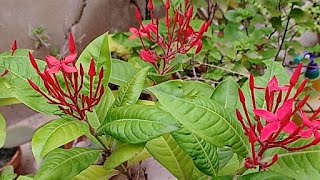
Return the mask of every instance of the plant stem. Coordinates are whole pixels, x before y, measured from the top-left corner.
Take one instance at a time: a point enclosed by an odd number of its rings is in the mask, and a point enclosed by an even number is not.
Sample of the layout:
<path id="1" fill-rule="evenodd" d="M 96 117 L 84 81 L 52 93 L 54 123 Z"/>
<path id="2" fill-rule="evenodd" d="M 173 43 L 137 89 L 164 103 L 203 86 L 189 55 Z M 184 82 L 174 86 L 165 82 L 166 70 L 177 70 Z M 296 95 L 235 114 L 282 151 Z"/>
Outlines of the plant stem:
<path id="1" fill-rule="evenodd" d="M 241 166 L 241 168 L 237 170 L 235 174 L 237 175 L 241 175 L 248 170 L 244 165 L 242 168 Z"/>
<path id="2" fill-rule="evenodd" d="M 288 16 L 288 17 L 285 28 L 283 36 L 281 40 L 281 42 L 277 53 L 275 57 L 274 61 L 276 61 L 279 55 L 281 50 L 282 50 L 283 45 L 285 41 L 286 35 L 288 31 L 289 23 L 291 18 Z M 290 13 L 291 12 L 294 6 L 293 4 L 291 7 Z"/>

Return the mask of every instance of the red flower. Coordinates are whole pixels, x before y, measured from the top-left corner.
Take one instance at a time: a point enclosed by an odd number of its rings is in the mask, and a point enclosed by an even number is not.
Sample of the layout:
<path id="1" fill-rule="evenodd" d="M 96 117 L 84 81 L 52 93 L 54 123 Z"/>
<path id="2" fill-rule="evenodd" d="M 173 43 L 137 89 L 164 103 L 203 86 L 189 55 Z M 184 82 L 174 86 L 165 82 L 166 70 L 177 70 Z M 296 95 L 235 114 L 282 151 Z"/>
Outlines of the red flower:
<path id="1" fill-rule="evenodd" d="M 99 74 L 97 75 L 94 61 L 92 58 L 90 65 L 87 75 L 89 76 L 89 93 L 85 95 L 83 90 L 84 86 L 84 81 L 85 75 L 84 70 L 81 64 L 80 65 L 79 72 L 75 66 L 75 60 L 77 55 L 75 46 L 72 35 L 69 35 L 69 48 L 71 55 L 68 55 L 65 59 L 60 61 L 55 58 L 51 56 L 47 56 L 46 60 L 48 67 L 48 69 L 41 72 L 34 58 L 30 52 L 29 57 L 32 66 L 40 77 L 45 88 L 46 92 L 39 88 L 33 81 L 29 80 L 28 81 L 31 87 L 49 101 L 48 103 L 56 105 L 66 114 L 70 115 L 77 119 L 82 120 L 86 120 L 86 113 L 89 111 L 100 102 L 101 98 L 104 93 L 104 87 L 102 81 L 104 75 L 103 68 L 101 68 Z M 58 80 L 56 73 L 60 71 L 61 69 L 63 80 Z M 94 78 L 97 78 L 97 85 L 94 85 Z"/>
<path id="2" fill-rule="evenodd" d="M 76 67 L 73 66 L 77 55 L 76 53 L 74 54 L 69 55 L 63 60 L 57 60 L 55 57 L 51 56 L 47 56 L 45 59 L 47 63 L 49 68 L 47 71 L 50 74 L 54 74 L 59 72 L 59 70 L 63 71 L 65 73 L 72 73 L 77 72 L 77 71 Z"/>
<path id="3" fill-rule="evenodd" d="M 155 63 L 157 62 L 154 55 L 152 51 L 148 50 L 141 50 L 140 53 L 140 58 L 145 61 L 151 63 Z"/>
<path id="4" fill-rule="evenodd" d="M 293 100 L 291 99 L 287 101 L 276 111 L 276 114 L 273 113 L 265 110 L 259 109 L 254 109 L 253 111 L 256 116 L 260 117 L 266 121 L 267 122 L 265 127 L 263 127 L 263 128 L 260 135 L 260 139 L 261 141 L 265 141 L 268 139 L 282 127 L 280 126 L 286 126 L 287 124 L 287 120 L 290 116 L 292 112 L 293 102 Z"/>
<path id="5" fill-rule="evenodd" d="M 15 39 L 11 47 L 12 52 L 12 56 L 13 55 L 17 48 L 17 43 Z"/>

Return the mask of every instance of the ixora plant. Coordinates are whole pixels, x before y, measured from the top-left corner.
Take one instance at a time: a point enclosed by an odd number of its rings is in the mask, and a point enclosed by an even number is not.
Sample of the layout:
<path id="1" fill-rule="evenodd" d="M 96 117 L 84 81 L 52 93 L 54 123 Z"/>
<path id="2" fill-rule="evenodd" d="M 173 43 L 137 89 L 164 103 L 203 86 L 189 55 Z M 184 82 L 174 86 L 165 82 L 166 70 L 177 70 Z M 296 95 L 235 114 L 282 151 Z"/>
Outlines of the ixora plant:
<path id="1" fill-rule="evenodd" d="M 141 62 L 148 61 L 150 65 L 134 67 L 128 62 L 112 59 L 109 51 L 108 34 L 103 34 L 88 45 L 78 57 L 73 36 L 69 34 L 69 55 L 62 60 L 48 55 L 44 61 L 35 59 L 29 50 L 20 49 L 0 55 L 0 67 L 7 70 L 1 81 L 11 95 L 34 110 L 45 114 L 58 116 L 57 118 L 37 130 L 32 138 L 32 152 L 40 168 L 33 176 L 19 178 L 40 180 L 49 179 L 108 179 L 118 175 L 124 176 L 130 179 L 139 178 L 139 163 L 151 156 L 178 179 L 272 179 L 320 179 L 320 158 L 318 110 L 309 118 L 301 109 L 308 99 L 302 92 L 308 81 L 297 82 L 303 65 L 298 66 L 290 78 L 282 64 L 271 59 L 263 61 L 267 68 L 263 76 L 250 76 L 241 88 L 232 78 L 228 78 L 215 87 L 198 81 L 171 80 L 160 83 L 154 81 L 156 67 L 162 67 L 158 73 L 173 76 L 167 73 L 173 67 L 171 63 L 176 58 L 158 55 L 156 51 L 145 49 L 141 51 Z M 165 5 L 166 11 L 173 10 L 179 20 L 164 20 L 166 27 L 177 26 L 168 32 L 181 33 L 175 29 L 182 30 L 179 19 L 187 26 L 192 14 L 192 3 L 185 1 L 185 9 L 174 9 L 167 0 Z M 177 52 L 181 55 L 194 46 L 200 52 L 200 34 L 205 32 L 210 23 L 205 23 L 198 33 L 183 34 L 188 40 L 173 43 L 187 49 Z M 153 20 L 149 26 L 140 24 L 142 29 L 132 29 L 133 36 L 144 37 L 154 40 L 157 36 L 157 28 L 159 20 Z M 149 1 L 149 10 L 153 9 L 152 1 Z M 151 62 L 148 60 L 150 53 L 154 55 Z M 174 39 L 178 34 L 174 34 L 167 37 Z M 159 35 L 157 43 L 163 43 Z M 88 146 L 83 146 L 83 142 L 89 142 Z M 164 45 L 165 51 L 170 51 Z M 142 172 L 142 177 L 148 176 Z"/>

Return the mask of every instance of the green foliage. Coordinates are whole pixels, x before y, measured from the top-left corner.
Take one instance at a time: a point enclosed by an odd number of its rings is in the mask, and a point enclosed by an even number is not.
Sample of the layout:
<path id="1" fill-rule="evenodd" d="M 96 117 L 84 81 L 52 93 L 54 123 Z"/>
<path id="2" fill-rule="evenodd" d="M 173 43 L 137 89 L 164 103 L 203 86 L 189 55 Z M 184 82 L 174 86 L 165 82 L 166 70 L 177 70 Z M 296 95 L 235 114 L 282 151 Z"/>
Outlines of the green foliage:
<path id="1" fill-rule="evenodd" d="M 118 174 L 118 171 L 113 169 L 107 170 L 105 169 L 101 166 L 95 165 L 91 165 L 86 169 L 76 176 L 70 179 L 73 180 L 104 180 L 109 179 L 114 176 Z"/>
<path id="2" fill-rule="evenodd" d="M 80 148 L 72 148 L 74 149 L 66 150 L 60 149 L 56 149 L 47 154 L 39 170 L 33 179 L 36 180 L 67 179 L 71 178 L 75 176 L 87 168 L 96 161 L 101 152 L 100 150 Z"/>
<path id="3" fill-rule="evenodd" d="M 6 140 L 6 122 L 3 116 L 2 115 L 1 113 L 0 116 L 0 147 L 1 149 L 4 144 Z"/>
<path id="4" fill-rule="evenodd" d="M 211 144 L 218 147 L 227 146 L 232 147 L 233 151 L 244 157 L 248 154 L 248 142 L 243 133 L 240 125 L 236 119 L 232 117 L 229 113 L 216 102 L 212 100 L 201 97 L 195 97 L 191 98 L 178 95 L 171 92 L 166 84 L 162 84 L 148 89 L 157 97 L 157 98 L 164 107 L 169 112 L 186 128 L 190 131 L 206 141 Z"/>
<path id="5" fill-rule="evenodd" d="M 6 166 L 8 167 L 4 167 L 4 168 L 0 175 L 0 179 L 3 180 L 13 180 L 15 179 L 17 175 L 14 173 L 14 169 L 13 166 Z"/>
<path id="6" fill-rule="evenodd" d="M 85 134 L 89 131 L 88 127 L 83 123 L 79 121 L 74 120 L 74 119 L 63 118 L 61 119 L 55 120 L 47 124 L 36 131 L 32 139 L 32 151 L 35 158 L 38 162 L 44 157 L 51 151 L 67 143 L 72 141 Z"/>
<path id="7" fill-rule="evenodd" d="M 175 119 L 172 115 L 165 111 L 155 106 L 141 105 L 133 105 L 129 106 L 125 106 L 112 109 L 110 113 L 98 131 L 99 134 L 110 135 L 119 140 L 126 143 L 136 144 L 143 143 L 160 136 L 164 134 L 178 129 L 178 125 Z"/>
<path id="8" fill-rule="evenodd" d="M 199 171 L 194 165 L 191 158 L 181 149 L 179 147 L 170 134 L 166 134 L 166 135 L 160 137 L 156 139 L 150 141 L 146 144 L 146 148 L 155 159 L 171 173 L 178 179 L 184 179 L 182 180 L 191 179 L 199 179 L 199 178 L 204 176 L 203 174 L 196 172 Z"/>

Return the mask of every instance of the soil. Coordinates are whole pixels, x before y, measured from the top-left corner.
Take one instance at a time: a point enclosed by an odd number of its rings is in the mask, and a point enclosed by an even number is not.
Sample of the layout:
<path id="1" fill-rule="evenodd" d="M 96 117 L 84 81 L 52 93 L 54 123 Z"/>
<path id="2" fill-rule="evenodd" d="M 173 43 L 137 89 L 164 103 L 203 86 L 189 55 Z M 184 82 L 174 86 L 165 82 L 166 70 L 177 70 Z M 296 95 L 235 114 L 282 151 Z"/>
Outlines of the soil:
<path id="1" fill-rule="evenodd" d="M 0 151 L 0 168 L 4 166 L 8 163 L 9 163 L 12 158 L 16 152 L 17 150 L 17 148 L 1 148 Z"/>

